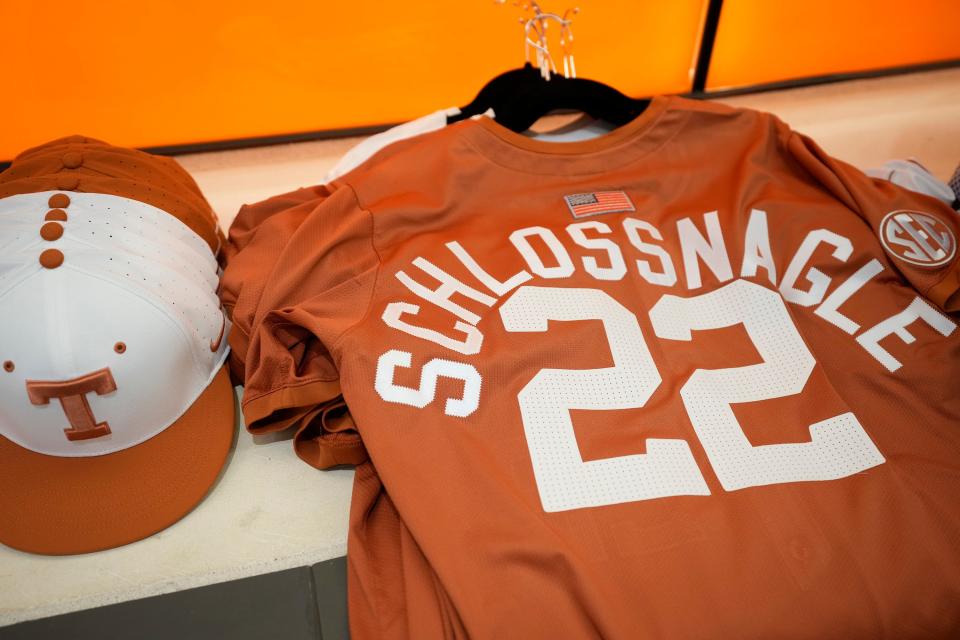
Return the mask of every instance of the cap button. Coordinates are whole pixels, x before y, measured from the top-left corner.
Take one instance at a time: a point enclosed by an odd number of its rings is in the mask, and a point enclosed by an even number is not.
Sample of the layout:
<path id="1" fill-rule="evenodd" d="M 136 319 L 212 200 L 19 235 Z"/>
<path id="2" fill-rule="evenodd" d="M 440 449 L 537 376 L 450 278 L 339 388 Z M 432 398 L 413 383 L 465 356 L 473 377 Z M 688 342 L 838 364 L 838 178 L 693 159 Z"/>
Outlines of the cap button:
<path id="1" fill-rule="evenodd" d="M 40 234 L 43 239 L 47 241 L 54 241 L 58 239 L 63 235 L 64 227 L 57 222 L 47 222 L 40 228 Z"/>
<path id="2" fill-rule="evenodd" d="M 62 265 L 64 259 L 64 255 L 60 250 L 54 249 L 47 249 L 40 254 L 39 261 L 44 268 L 50 269 L 54 269 Z"/>
<path id="3" fill-rule="evenodd" d="M 57 188 L 63 190 L 73 190 L 77 188 L 79 184 L 79 176 L 75 173 L 62 173 L 57 176 Z"/>
<path id="4" fill-rule="evenodd" d="M 81 153 L 72 151 L 65 153 L 62 157 L 62 163 L 64 168 L 71 169 L 75 169 L 81 166 L 83 162 L 83 157 Z"/>
<path id="5" fill-rule="evenodd" d="M 68 207 L 70 204 L 70 198 L 65 194 L 58 193 L 51 196 L 48 201 L 48 206 L 52 209 L 62 209 Z"/>

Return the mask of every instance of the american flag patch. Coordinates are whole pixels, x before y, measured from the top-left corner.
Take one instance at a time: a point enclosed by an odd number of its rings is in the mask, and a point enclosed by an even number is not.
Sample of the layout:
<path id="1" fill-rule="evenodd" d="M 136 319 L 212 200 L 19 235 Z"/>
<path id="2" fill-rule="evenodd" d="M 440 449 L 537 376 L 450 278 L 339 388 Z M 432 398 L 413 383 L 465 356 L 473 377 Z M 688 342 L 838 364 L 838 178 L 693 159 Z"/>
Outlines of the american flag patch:
<path id="1" fill-rule="evenodd" d="M 574 218 L 580 218 L 610 213 L 623 212 L 632 212 L 636 210 L 628 195 L 623 191 L 601 191 L 596 192 L 565 195 L 564 199 Z"/>

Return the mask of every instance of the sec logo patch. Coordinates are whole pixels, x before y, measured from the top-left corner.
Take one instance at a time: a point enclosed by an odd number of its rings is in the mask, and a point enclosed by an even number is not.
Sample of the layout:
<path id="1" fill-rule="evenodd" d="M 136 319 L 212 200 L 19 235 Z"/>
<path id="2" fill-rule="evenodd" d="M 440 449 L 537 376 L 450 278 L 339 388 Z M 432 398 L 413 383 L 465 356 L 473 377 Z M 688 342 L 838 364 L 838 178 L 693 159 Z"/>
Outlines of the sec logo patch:
<path id="1" fill-rule="evenodd" d="M 888 213 L 883 219 L 880 226 L 880 238 L 887 252 L 896 258 L 915 265 L 926 267 L 936 267 L 949 263 L 956 253 L 957 243 L 954 233 L 945 223 L 931 215 L 915 211 L 899 210 Z"/>

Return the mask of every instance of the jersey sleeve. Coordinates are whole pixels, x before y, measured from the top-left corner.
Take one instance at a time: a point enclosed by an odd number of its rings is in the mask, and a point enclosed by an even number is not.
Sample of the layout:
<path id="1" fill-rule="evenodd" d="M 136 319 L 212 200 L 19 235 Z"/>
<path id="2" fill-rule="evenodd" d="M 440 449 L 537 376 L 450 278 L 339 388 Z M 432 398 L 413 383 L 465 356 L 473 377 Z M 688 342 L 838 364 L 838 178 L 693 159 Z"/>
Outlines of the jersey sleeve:
<path id="1" fill-rule="evenodd" d="M 853 166 L 829 156 L 810 138 L 784 127 L 783 135 L 788 153 L 821 185 L 870 224 L 893 264 L 915 289 L 945 312 L 952 313 L 960 311 L 960 261 L 957 249 L 957 239 L 960 235 L 960 216 L 946 204 L 936 198 L 908 190 L 884 180 L 869 177 Z M 928 253 L 921 252 L 919 260 L 910 258 L 911 253 L 899 254 L 895 249 L 915 243 L 921 245 Z M 900 212 L 906 213 L 908 230 L 898 226 L 895 217 Z M 913 237 L 898 239 L 897 234 Z"/>
<path id="2" fill-rule="evenodd" d="M 220 291 L 221 302 L 234 323 L 227 340 L 231 347 L 230 362 L 232 375 L 237 384 L 244 384 L 244 362 L 249 344 L 252 323 L 264 291 L 276 263 L 280 258 L 290 233 L 322 202 L 331 194 L 326 187 L 314 187 L 278 195 L 257 204 L 242 206 L 229 231 L 229 239 L 224 248 L 227 266 L 221 278 Z"/>
<path id="3" fill-rule="evenodd" d="M 372 294 L 380 261 L 372 244 L 372 216 L 360 206 L 352 188 L 344 185 L 302 189 L 242 208 L 230 230 L 227 265 L 221 284 L 221 297 L 232 318 L 236 335 L 231 337 L 231 347 L 236 353 L 232 368 L 245 385 L 241 405 L 248 431 L 258 433 L 294 428 L 299 432 L 295 442 L 299 455 L 319 467 L 360 462 L 362 447 L 351 423 L 340 416 L 343 411 L 335 346 L 341 337 L 364 316 Z M 341 455 L 317 453 L 315 447 L 341 451 Z"/>

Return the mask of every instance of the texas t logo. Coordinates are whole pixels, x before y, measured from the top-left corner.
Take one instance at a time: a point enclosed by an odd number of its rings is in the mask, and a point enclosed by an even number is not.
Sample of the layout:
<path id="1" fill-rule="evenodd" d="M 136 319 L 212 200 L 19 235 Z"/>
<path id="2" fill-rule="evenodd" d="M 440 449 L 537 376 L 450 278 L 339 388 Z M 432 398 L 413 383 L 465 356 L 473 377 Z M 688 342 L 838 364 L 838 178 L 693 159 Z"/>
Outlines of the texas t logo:
<path id="1" fill-rule="evenodd" d="M 111 434 L 110 426 L 106 421 L 97 423 L 86 397 L 91 392 L 102 395 L 115 391 L 117 386 L 108 367 L 73 379 L 61 381 L 26 381 L 26 387 L 31 403 L 35 405 L 47 405 L 52 398 L 58 398 L 71 427 L 63 430 L 68 440 L 73 441 L 91 439 Z"/>

